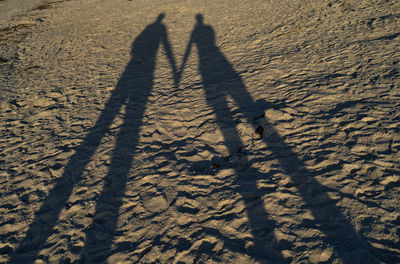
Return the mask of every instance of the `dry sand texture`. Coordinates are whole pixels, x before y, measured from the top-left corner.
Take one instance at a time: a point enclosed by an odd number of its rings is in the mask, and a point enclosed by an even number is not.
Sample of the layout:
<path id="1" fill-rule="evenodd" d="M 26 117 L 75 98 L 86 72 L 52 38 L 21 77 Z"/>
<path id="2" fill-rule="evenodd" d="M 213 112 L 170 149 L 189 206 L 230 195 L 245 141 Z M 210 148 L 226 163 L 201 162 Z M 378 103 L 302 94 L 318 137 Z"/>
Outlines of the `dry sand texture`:
<path id="1" fill-rule="evenodd" d="M 71 0 L 67 1 L 38 1 L 36 6 L 17 12 L 8 5 L 8 16 L 1 21 L 0 44 L 0 263 L 368 263 L 400 263 L 400 112 L 399 62 L 400 58 L 400 2 L 377 0 L 268 0 L 200 0 Z M 5 9 L 11 0 L 1 0 L 0 7 Z"/>

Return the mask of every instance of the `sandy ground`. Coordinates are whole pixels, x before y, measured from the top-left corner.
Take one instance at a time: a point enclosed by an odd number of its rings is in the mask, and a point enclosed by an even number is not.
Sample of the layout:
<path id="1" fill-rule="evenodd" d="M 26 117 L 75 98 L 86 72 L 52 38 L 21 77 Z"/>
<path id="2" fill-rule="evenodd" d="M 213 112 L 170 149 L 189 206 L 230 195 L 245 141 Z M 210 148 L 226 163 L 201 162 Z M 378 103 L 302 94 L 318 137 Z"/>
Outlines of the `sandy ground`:
<path id="1" fill-rule="evenodd" d="M 0 42 L 0 263 L 353 263 L 400 263 L 400 78 L 400 2 L 377 0 L 304 0 L 224 0 L 216 1 L 170 0 L 83 0 L 31 2 L 32 6 L 10 5 L 11 0 L 2 0 L 0 5 L 1 14 Z"/>

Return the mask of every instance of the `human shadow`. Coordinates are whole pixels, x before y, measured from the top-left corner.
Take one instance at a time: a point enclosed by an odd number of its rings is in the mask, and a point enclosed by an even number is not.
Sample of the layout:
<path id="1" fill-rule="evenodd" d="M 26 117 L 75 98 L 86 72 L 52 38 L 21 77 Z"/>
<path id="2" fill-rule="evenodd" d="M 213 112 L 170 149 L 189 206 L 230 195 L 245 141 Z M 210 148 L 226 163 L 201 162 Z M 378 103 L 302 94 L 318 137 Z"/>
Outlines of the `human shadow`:
<path id="1" fill-rule="evenodd" d="M 101 248 L 102 255 L 96 261 L 104 260 L 111 254 L 110 250 L 114 234 L 116 230 L 119 209 L 121 205 L 129 172 L 132 164 L 134 154 L 138 141 L 138 136 L 147 100 L 150 94 L 153 84 L 153 76 L 157 52 L 161 44 L 163 45 L 172 69 L 174 76 L 176 76 L 176 68 L 165 25 L 161 22 L 165 15 L 161 13 L 154 23 L 147 26 L 132 43 L 131 58 L 117 85 L 95 125 L 90 130 L 80 146 L 76 148 L 76 152 L 70 159 L 66 166 L 63 174 L 55 183 L 54 187 L 49 193 L 30 225 L 26 236 L 21 243 L 9 263 L 27 263 L 32 262 L 36 259 L 41 248 L 51 234 L 60 214 L 72 192 L 74 185 L 80 181 L 85 168 L 108 130 L 114 119 L 125 104 L 125 113 L 124 120 L 116 137 L 116 145 L 113 151 L 108 173 L 105 177 L 103 190 L 96 202 L 93 225 L 87 229 L 82 261 L 91 263 L 90 255 L 94 245 Z"/>
<path id="2" fill-rule="evenodd" d="M 317 173 L 307 170 L 301 159 L 283 139 L 264 115 L 260 123 L 264 124 L 261 130 L 257 123 L 252 123 L 255 130 L 262 134 L 263 130 L 268 132 L 262 138 L 272 153 L 273 158 L 277 159 L 284 173 L 290 176 L 292 185 L 296 187 L 303 200 L 315 219 L 304 224 L 304 228 L 313 228 L 318 229 L 324 234 L 319 239 L 328 247 L 332 247 L 337 258 L 351 263 L 355 253 L 360 261 L 367 261 L 374 263 L 381 261 L 392 264 L 400 259 L 390 252 L 372 246 L 364 236 L 356 231 L 343 214 L 335 205 L 335 201 L 330 198 L 327 193 L 328 189 L 319 183 L 314 177 Z M 233 98 L 242 113 L 246 116 L 247 120 L 253 120 L 257 115 L 257 103 L 253 101 L 239 75 L 215 44 L 215 34 L 212 27 L 203 23 L 203 16 L 199 13 L 196 17 L 197 21 L 191 35 L 178 76 L 181 76 L 185 64 L 188 59 L 192 45 L 197 45 L 199 60 L 199 69 L 202 79 L 202 84 L 205 91 L 207 103 L 212 106 L 231 156 L 237 154 L 238 150 L 244 147 L 237 130 L 236 131 L 234 116 L 228 105 L 227 96 Z M 247 253 L 263 262 L 270 262 L 283 263 L 288 262 L 279 254 L 272 252 L 274 247 L 281 251 L 276 242 L 269 242 L 276 239 L 272 234 L 276 224 L 268 215 L 260 195 L 256 195 L 250 199 L 244 198 L 249 224 L 254 240 L 254 248 Z M 260 193 L 255 180 L 271 176 L 260 173 L 254 177 L 251 172 L 235 170 L 240 184 L 239 191 L 244 197 L 248 192 Z M 323 200 L 323 205 L 318 202 Z"/>

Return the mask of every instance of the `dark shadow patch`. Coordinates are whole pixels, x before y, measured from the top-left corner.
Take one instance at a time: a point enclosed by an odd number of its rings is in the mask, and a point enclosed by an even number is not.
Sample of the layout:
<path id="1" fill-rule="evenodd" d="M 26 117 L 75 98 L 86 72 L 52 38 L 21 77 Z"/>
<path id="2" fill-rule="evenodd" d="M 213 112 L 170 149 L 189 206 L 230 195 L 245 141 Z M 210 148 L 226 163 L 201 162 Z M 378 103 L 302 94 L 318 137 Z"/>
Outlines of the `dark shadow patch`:
<path id="1" fill-rule="evenodd" d="M 199 69 L 207 102 L 213 109 L 231 156 L 237 155 L 237 149 L 243 148 L 239 133 L 235 127 L 234 113 L 228 107 L 228 96 L 232 98 L 238 106 L 240 112 L 246 116 L 248 120 L 253 120 L 258 117 L 260 125 L 256 122 L 252 124 L 255 132 L 259 134 L 267 145 L 272 154 L 279 162 L 282 170 L 290 179 L 305 203 L 305 207 L 310 209 L 315 219 L 304 223 L 307 227 L 319 229 L 324 235 L 316 238 L 333 248 L 336 257 L 346 262 L 351 262 L 350 255 L 359 250 L 365 253 L 362 259 L 366 260 L 378 258 L 388 263 L 393 263 L 399 260 L 399 257 L 384 249 L 374 247 L 362 234 L 356 231 L 340 209 L 336 207 L 336 202 L 329 197 L 327 193 L 328 189 L 313 177 L 342 168 L 340 164 L 334 164 L 318 171 L 309 171 L 300 156 L 292 150 L 291 146 L 286 143 L 266 117 L 262 115 L 257 115 L 258 111 L 266 109 L 258 109 L 257 106 L 269 104 L 262 102 L 254 102 L 247 90 L 240 76 L 215 44 L 215 34 L 212 27 L 203 23 L 203 17 L 199 14 L 185 53 L 179 77 L 190 54 L 191 47 L 196 45 L 198 52 Z M 279 254 L 274 253 L 274 249 L 269 244 L 277 244 L 276 239 L 271 231 L 277 228 L 274 220 L 270 218 L 264 207 L 263 194 L 257 186 L 256 179 L 268 179 L 270 175 L 254 172 L 257 176 L 249 178 L 249 171 L 236 169 L 236 175 L 239 185 L 237 190 L 243 196 L 249 223 L 250 230 L 254 238 L 254 247 L 250 254 L 254 258 L 265 261 L 271 259 L 281 264 L 290 261 Z M 362 103 L 356 100 L 340 104 L 322 115 L 328 116 L 337 115 L 341 110 Z M 327 80 L 344 76 L 343 74 L 331 74 L 326 76 Z M 393 39 L 400 34 L 393 34 L 379 39 Z M 200 164 L 194 171 L 210 166 L 207 164 Z M 225 80 L 229 81 L 229 86 L 223 85 Z M 249 162 L 246 157 L 242 156 L 243 161 Z M 268 136 L 264 135 L 264 131 L 268 131 Z M 263 191 L 273 191 L 271 188 Z"/>
<path id="2" fill-rule="evenodd" d="M 62 210 L 66 205 L 75 185 L 81 181 L 86 166 L 89 162 L 100 144 L 102 138 L 106 136 L 114 119 L 119 113 L 121 108 L 125 105 L 125 113 L 124 120 L 116 137 L 116 145 L 113 152 L 108 172 L 104 179 L 105 183 L 102 192 L 97 198 L 92 226 L 86 230 L 85 243 L 82 254 L 81 262 L 103 261 L 113 253 L 111 246 L 116 231 L 118 215 L 128 178 L 129 170 L 133 162 L 133 156 L 136 150 L 142 118 L 148 98 L 153 86 L 153 74 L 155 69 L 156 53 L 162 45 L 171 64 L 171 68 L 176 69 L 175 63 L 170 45 L 168 40 L 166 26 L 161 22 L 165 14 L 160 14 L 155 22 L 147 26 L 136 38 L 132 45 L 131 58 L 115 89 L 111 95 L 95 125 L 89 131 L 86 137 L 80 145 L 75 148 L 75 154 L 71 156 L 64 170 L 63 175 L 55 180 L 53 189 L 51 189 L 33 219 L 24 238 L 12 257 L 9 263 L 29 263 L 34 261 L 43 247 L 47 246 L 46 241 L 48 237 L 52 235 L 54 227 Z"/>

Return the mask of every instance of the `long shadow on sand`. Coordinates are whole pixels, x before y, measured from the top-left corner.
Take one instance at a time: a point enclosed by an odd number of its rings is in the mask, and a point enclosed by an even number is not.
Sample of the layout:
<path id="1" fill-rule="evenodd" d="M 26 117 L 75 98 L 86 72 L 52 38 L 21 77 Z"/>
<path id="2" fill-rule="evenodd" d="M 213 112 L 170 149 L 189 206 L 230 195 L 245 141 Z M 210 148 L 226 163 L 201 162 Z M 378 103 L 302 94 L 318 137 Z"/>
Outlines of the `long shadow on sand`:
<path id="1" fill-rule="evenodd" d="M 117 136 L 110 167 L 106 176 L 103 190 L 96 202 L 94 219 L 101 219 L 101 223 L 95 220 L 87 231 L 82 261 L 87 263 L 104 261 L 112 253 L 111 246 L 116 230 L 118 215 L 137 144 L 139 131 L 147 100 L 153 86 L 153 76 L 157 51 L 162 43 L 170 62 L 176 84 L 179 78 L 165 28 L 161 21 L 165 15 L 160 14 L 156 21 L 148 26 L 144 30 L 134 41 L 132 47 L 132 57 L 116 87 L 94 127 L 89 132 L 66 166 L 63 175 L 59 178 L 36 214 L 25 237 L 9 263 L 28 263 L 34 261 L 52 233 L 60 214 L 72 192 L 74 185 L 81 180 L 84 170 L 91 159 L 114 119 L 124 105 L 126 106 L 124 121 Z M 352 258 L 355 254 L 364 254 L 357 259 L 374 263 L 380 260 L 387 263 L 395 263 L 400 261 L 399 257 L 374 247 L 365 238 L 355 230 L 327 194 L 327 189 L 312 177 L 316 174 L 307 170 L 300 158 L 282 138 L 267 120 L 262 120 L 269 135 L 263 139 L 273 154 L 273 158 L 278 160 L 284 172 L 291 177 L 293 184 L 314 216 L 314 220 L 306 222 L 305 227 L 317 228 L 323 232 L 322 242 L 333 248 L 337 257 L 348 263 L 353 263 Z M 199 69 L 208 104 L 212 106 L 231 155 L 235 155 L 238 149 L 243 147 L 239 134 L 236 129 L 233 114 L 228 106 L 227 97 L 232 97 L 248 120 L 252 120 L 256 115 L 255 103 L 247 91 L 241 78 L 235 71 L 232 66 L 215 44 L 215 33 L 211 26 L 204 24 L 202 16 L 198 15 L 196 24 L 191 36 L 182 64 L 182 70 L 189 56 L 192 45 L 197 45 L 199 57 Z M 250 227 L 254 240 L 254 247 L 247 250 L 249 255 L 262 262 L 286 263 L 281 254 L 279 246 L 275 249 L 273 231 L 277 226 L 265 210 L 261 195 L 244 199 Z M 258 189 L 256 179 L 269 177 L 265 174 L 236 170 L 241 194 L 252 193 L 258 194 L 262 192 Z M 325 202 L 323 206 L 315 203 L 314 196 Z M 101 248 L 101 253 L 93 252 L 94 248 Z M 232 245 L 232 241 L 225 240 L 227 246 Z M 99 259 L 90 259 L 94 255 Z"/>
<path id="2" fill-rule="evenodd" d="M 10 263 L 26 263 L 33 262 L 47 239 L 51 234 L 60 214 L 72 192 L 74 185 L 80 181 L 84 170 L 109 128 L 113 120 L 120 111 L 122 106 L 126 106 L 124 121 L 116 138 L 116 143 L 108 173 L 105 178 L 103 191 L 97 200 L 94 219 L 98 214 L 102 214 L 103 223 L 94 222 L 90 229 L 86 231 L 86 237 L 83 257 L 85 262 L 92 262 L 87 256 L 91 256 L 91 249 L 94 244 L 102 249 L 104 259 L 111 253 L 110 249 L 118 218 L 118 212 L 122 202 L 128 175 L 133 160 L 133 156 L 138 140 L 138 133 L 141 125 L 146 103 L 153 85 L 153 76 L 157 51 L 162 43 L 174 73 L 176 68 L 175 63 L 167 36 L 167 31 L 162 22 L 164 14 L 160 14 L 155 22 L 147 26 L 134 41 L 132 45 L 131 58 L 117 85 L 95 125 L 89 132 L 66 166 L 63 175 L 59 178 L 36 214 L 26 236 L 10 261 Z"/>
<path id="3" fill-rule="evenodd" d="M 274 158 L 278 160 L 283 171 L 291 177 L 292 184 L 296 186 L 306 205 L 311 211 L 315 220 L 306 222 L 304 228 L 316 228 L 325 234 L 321 239 L 327 247 L 332 247 L 336 256 L 346 263 L 363 262 L 377 263 L 379 259 L 387 263 L 394 263 L 400 259 L 390 253 L 372 246 L 363 235 L 357 232 L 325 192 L 329 190 L 312 177 L 316 174 L 307 170 L 300 158 L 282 138 L 268 120 L 264 118 L 263 123 L 266 124 L 264 128 L 270 136 L 262 138 L 272 152 Z M 179 75 L 181 75 L 193 45 L 197 46 L 199 58 L 199 69 L 208 104 L 213 107 L 218 122 L 231 155 L 237 154 L 239 148 L 243 147 L 239 134 L 235 127 L 234 117 L 228 106 L 227 96 L 231 96 L 248 120 L 254 120 L 256 102 L 252 100 L 241 78 L 235 71 L 232 66 L 215 44 L 215 34 L 212 27 L 203 23 L 203 18 L 200 14 L 196 16 L 197 22 L 192 32 Z M 279 253 L 272 252 L 275 243 L 270 241 L 275 239 L 271 232 L 275 227 L 274 221 L 270 220 L 264 206 L 260 196 L 254 196 L 250 199 L 244 199 L 250 227 L 254 240 L 254 247 L 248 254 L 264 262 L 286 263 Z M 256 183 L 256 178 L 264 178 L 269 176 L 260 173 L 254 177 L 254 173 L 237 170 L 236 174 L 240 183 L 240 191 L 243 195 L 247 193 L 260 193 Z M 324 201 L 322 205 L 314 200 L 317 195 L 320 201 Z M 258 128 L 253 123 L 255 131 Z"/>

